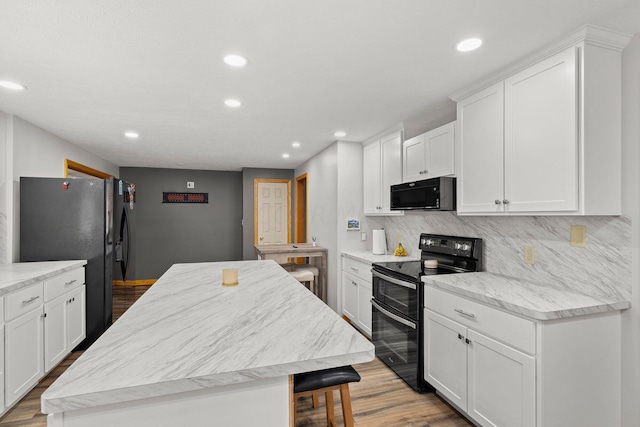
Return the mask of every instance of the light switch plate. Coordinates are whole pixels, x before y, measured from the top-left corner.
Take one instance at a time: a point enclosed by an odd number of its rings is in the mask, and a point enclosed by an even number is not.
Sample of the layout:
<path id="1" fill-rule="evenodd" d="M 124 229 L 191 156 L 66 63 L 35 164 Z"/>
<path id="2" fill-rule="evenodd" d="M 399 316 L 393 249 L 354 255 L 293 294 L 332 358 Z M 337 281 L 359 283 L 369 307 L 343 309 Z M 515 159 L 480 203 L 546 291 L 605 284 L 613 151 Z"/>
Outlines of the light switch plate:
<path id="1" fill-rule="evenodd" d="M 570 245 L 573 247 L 579 247 L 583 248 L 586 247 L 586 226 L 572 225 L 570 228 Z"/>
<path id="2" fill-rule="evenodd" d="M 528 246 L 527 245 L 524 249 L 524 260 L 526 264 L 534 265 L 535 261 L 535 248 Z"/>

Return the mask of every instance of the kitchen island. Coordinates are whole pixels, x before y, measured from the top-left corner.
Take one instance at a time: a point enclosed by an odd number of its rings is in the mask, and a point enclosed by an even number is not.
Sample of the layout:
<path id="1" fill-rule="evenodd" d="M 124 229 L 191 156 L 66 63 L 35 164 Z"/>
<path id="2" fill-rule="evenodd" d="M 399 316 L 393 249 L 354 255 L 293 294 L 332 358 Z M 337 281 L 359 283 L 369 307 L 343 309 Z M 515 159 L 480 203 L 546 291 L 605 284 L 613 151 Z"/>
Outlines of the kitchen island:
<path id="1" fill-rule="evenodd" d="M 296 373 L 369 361 L 374 358 L 374 346 L 272 260 L 232 262 L 179 264 L 173 266 L 42 395 L 42 412 L 48 414 L 48 427 L 105 426 L 146 426 L 205 425 L 244 426 L 248 425 L 285 426 L 290 424 L 291 397 L 290 376 Z M 223 268 L 238 268 L 239 284 L 230 288 L 221 285 Z"/>

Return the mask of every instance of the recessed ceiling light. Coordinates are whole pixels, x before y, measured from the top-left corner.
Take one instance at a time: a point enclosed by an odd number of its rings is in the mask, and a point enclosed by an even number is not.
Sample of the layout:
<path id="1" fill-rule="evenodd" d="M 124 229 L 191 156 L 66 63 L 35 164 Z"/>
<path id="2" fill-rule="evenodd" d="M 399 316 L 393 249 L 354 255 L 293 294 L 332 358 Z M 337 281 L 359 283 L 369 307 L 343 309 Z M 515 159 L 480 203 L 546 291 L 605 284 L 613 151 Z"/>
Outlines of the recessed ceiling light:
<path id="1" fill-rule="evenodd" d="M 301 143 L 296 141 L 292 143 L 292 147 L 297 148 L 299 148 L 301 144 L 299 144 Z"/>
<path id="2" fill-rule="evenodd" d="M 139 134 L 135 132 L 131 131 L 127 131 L 126 133 L 125 131 L 125 136 L 130 139 L 137 139 L 139 136 Z"/>
<path id="3" fill-rule="evenodd" d="M 225 99 L 224 101 L 224 105 L 225 105 L 228 107 L 237 108 L 242 105 L 242 102 L 241 102 L 236 99 Z"/>
<path id="4" fill-rule="evenodd" d="M 26 86 L 14 82 L 8 81 L 0 81 L 0 87 L 16 91 L 21 91 L 26 89 Z"/>
<path id="5" fill-rule="evenodd" d="M 334 136 L 338 137 L 342 137 L 346 136 L 346 132 L 342 131 L 336 131 L 334 134 Z"/>
<path id="6" fill-rule="evenodd" d="M 223 102 L 229 107 L 231 107 L 236 108 L 241 106 L 242 104 L 239 100 L 233 99 L 227 99 Z"/>
<path id="7" fill-rule="evenodd" d="M 287 153 L 282 154 L 282 157 L 285 158 L 285 159 L 290 157 L 291 156 Z"/>
<path id="8" fill-rule="evenodd" d="M 469 38 L 461 41 L 456 44 L 456 49 L 461 52 L 467 52 L 472 51 L 480 47 L 483 43 L 481 39 L 477 38 Z"/>
<path id="9" fill-rule="evenodd" d="M 235 67 L 244 67 L 248 62 L 246 58 L 240 55 L 234 54 L 229 54 L 231 55 L 226 55 L 224 58 L 224 62 L 229 65 Z"/>

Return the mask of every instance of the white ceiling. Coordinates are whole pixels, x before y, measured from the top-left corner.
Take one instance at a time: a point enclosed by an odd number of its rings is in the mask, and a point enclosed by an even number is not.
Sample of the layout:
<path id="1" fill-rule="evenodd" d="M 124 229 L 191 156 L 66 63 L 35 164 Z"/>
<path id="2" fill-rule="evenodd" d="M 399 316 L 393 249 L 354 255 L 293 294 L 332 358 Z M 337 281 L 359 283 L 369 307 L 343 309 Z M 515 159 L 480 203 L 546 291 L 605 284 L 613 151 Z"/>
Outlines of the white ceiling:
<path id="1" fill-rule="evenodd" d="M 18 93 L 0 90 L 0 109 L 27 120 L 119 166 L 236 170 L 247 167 L 295 168 L 337 140 L 332 134 L 337 130 L 347 131 L 346 141 L 363 141 L 403 121 L 410 137 L 455 118 L 455 105 L 447 96 L 469 84 L 588 23 L 632 34 L 640 32 L 640 0 L 180 0 L 0 0 L 0 80 L 15 80 L 27 86 L 29 90 Z M 486 42 L 480 50 L 465 55 L 453 51 L 453 44 L 467 36 L 480 36 Z M 242 70 L 229 68 L 221 59 L 228 53 L 240 53 L 249 58 L 250 64 Z M 239 109 L 230 109 L 222 103 L 228 97 L 236 97 L 245 104 Z M 131 142 L 122 135 L 127 129 L 140 132 L 140 139 Z M 301 141 L 301 148 L 291 148 L 293 140 Z M 292 155 L 288 160 L 281 157 L 285 151 Z"/>

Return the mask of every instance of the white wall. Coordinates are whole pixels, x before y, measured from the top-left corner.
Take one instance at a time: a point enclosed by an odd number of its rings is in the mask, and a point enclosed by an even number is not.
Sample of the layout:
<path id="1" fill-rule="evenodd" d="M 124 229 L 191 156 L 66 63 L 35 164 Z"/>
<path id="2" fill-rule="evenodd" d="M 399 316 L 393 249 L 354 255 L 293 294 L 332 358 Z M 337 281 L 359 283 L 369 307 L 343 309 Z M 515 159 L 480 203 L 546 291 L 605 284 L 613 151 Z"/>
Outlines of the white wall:
<path id="1" fill-rule="evenodd" d="M 628 427 L 640 426 L 640 363 L 640 166 L 640 34 L 637 34 L 623 51 L 622 62 L 622 203 L 623 213 L 631 218 L 631 277 L 632 307 L 623 314 L 622 335 L 622 414 L 623 426 Z"/>
<path id="2" fill-rule="evenodd" d="M 6 202 L 3 206 L 0 202 L 0 221 L 2 214 L 6 215 L 6 226 L 4 234 L 0 223 L 0 238 L 5 252 L 0 252 L 0 263 L 18 262 L 19 258 L 19 180 L 21 176 L 56 177 L 64 177 L 64 158 L 69 159 L 98 170 L 117 176 L 119 175 L 119 167 L 72 144 L 16 116 L 0 112 L 0 133 L 4 135 L 4 139 L 0 137 L 0 148 L 4 153 L 2 164 L 2 181 L 0 181 L 0 196 Z"/>
<path id="3" fill-rule="evenodd" d="M 328 249 L 327 288 L 327 304 L 336 311 L 337 305 L 336 265 L 337 241 L 336 229 L 338 225 L 336 214 L 337 210 L 338 168 L 338 144 L 334 144 L 294 170 L 297 177 L 307 172 L 307 200 L 308 238 L 310 242 L 313 235 L 317 238 L 317 244 Z"/>

